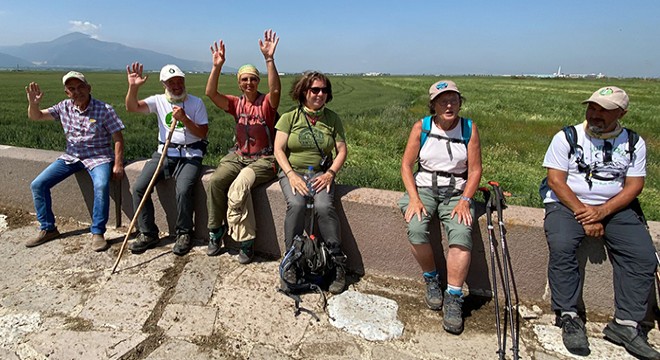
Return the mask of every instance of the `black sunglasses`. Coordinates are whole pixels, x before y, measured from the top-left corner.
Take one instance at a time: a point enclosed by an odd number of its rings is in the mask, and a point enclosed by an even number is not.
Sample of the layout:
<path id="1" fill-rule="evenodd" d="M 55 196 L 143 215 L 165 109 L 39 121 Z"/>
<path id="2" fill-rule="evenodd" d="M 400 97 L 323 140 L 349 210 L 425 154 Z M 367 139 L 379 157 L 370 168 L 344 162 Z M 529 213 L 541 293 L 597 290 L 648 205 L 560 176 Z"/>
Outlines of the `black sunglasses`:
<path id="1" fill-rule="evenodd" d="M 325 94 L 328 94 L 327 90 L 328 91 L 327 87 L 311 87 L 309 90 L 315 95 L 319 94 L 321 91 Z"/>

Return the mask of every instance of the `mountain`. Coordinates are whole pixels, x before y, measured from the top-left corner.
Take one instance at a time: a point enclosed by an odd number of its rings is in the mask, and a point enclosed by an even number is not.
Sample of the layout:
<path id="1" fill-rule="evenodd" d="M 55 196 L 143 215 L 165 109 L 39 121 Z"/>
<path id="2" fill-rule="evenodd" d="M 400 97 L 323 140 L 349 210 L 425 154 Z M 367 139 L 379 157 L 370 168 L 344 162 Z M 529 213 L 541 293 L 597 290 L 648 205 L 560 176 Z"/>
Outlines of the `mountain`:
<path id="1" fill-rule="evenodd" d="M 41 68 L 67 68 L 101 70 L 120 70 L 125 69 L 127 65 L 135 61 L 141 62 L 147 71 L 158 70 L 165 64 L 175 64 L 185 71 L 209 71 L 212 63 L 202 61 L 188 60 L 175 57 L 148 50 L 130 47 L 119 43 L 100 41 L 80 32 L 74 32 L 49 41 L 25 44 L 17 46 L 0 46 L 0 67 L 16 67 L 17 61 L 22 59 L 21 66 L 29 66 Z M 234 68 L 226 67 L 225 72 L 236 72 Z M 5 53 L 9 59 L 3 58 Z"/>
<path id="2" fill-rule="evenodd" d="M 34 64 L 30 63 L 30 62 L 20 58 L 10 55 L 4 53 L 0 53 L 0 68 L 9 69 L 22 69 L 30 67 L 34 67 Z"/>

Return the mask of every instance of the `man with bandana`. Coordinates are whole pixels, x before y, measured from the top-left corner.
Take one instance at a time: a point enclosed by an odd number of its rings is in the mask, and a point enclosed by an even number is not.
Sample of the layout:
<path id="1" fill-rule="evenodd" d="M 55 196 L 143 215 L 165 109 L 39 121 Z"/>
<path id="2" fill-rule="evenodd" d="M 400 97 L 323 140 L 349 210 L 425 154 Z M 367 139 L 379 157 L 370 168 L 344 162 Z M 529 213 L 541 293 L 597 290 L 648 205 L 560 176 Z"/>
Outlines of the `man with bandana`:
<path id="1" fill-rule="evenodd" d="M 603 331 L 606 339 L 623 346 L 638 357 L 649 359 L 660 359 L 660 354 L 650 346 L 640 324 L 646 315 L 649 295 L 652 290 L 656 265 L 655 250 L 637 200 L 645 181 L 646 149 L 644 140 L 629 141 L 629 130 L 622 127 L 620 120 L 627 112 L 629 98 L 625 91 L 617 87 L 609 86 L 598 90 L 587 100 L 586 119 L 582 124 L 574 126 L 577 145 L 572 147 L 563 130 L 555 135 L 546 153 L 543 165 L 547 170 L 547 187 L 541 187 L 545 205 L 545 219 L 544 226 L 549 249 L 548 278 L 552 296 L 552 307 L 557 315 L 557 325 L 561 327 L 563 342 L 569 353 L 586 356 L 590 353 L 589 345 L 583 320 L 578 314 L 578 304 L 583 284 L 576 255 L 577 250 L 584 236 L 602 238 L 609 251 L 614 275 L 615 311 L 613 320 L 609 322 Z"/>
<path id="2" fill-rule="evenodd" d="M 176 205 L 177 209 L 176 230 L 176 241 L 172 253 L 181 256 L 189 252 L 193 245 L 192 236 L 194 224 L 193 219 L 194 204 L 193 195 L 194 184 L 201 178 L 202 160 L 207 148 L 208 119 L 207 112 L 201 98 L 187 94 L 185 84 L 185 74 L 175 65 L 165 65 L 160 72 L 160 80 L 165 92 L 138 101 L 138 90 L 147 80 L 148 76 L 143 76 L 143 65 L 137 62 L 127 66 L 128 88 L 125 103 L 127 111 L 146 114 L 157 113 L 159 132 L 159 147 L 146 164 L 133 186 L 133 204 L 136 211 L 144 196 L 148 197 L 138 217 L 137 228 L 140 234 L 130 246 L 131 253 L 141 253 L 157 245 L 159 230 L 155 223 L 154 208 L 150 193 L 145 193 L 155 172 L 162 153 L 166 152 L 165 160 L 156 181 L 173 177 L 176 181 Z M 164 147 L 173 120 L 177 121 L 168 149 Z"/>
<path id="3" fill-rule="evenodd" d="M 274 55 L 279 39 L 271 29 L 264 32 L 264 39 L 258 42 L 265 60 L 268 77 L 269 92 L 265 94 L 259 92 L 260 74 L 255 66 L 247 64 L 240 67 L 237 74 L 238 85 L 242 95 L 238 96 L 221 94 L 218 90 L 218 79 L 225 60 L 225 46 L 223 41 L 215 42 L 211 47 L 213 66 L 207 82 L 206 94 L 215 105 L 235 118 L 236 123 L 235 132 L 236 141 L 235 150 L 222 158 L 208 185 L 207 193 L 209 218 L 209 242 L 207 255 L 212 256 L 218 255 L 221 251 L 223 236 L 228 235 L 241 244 L 238 260 L 242 265 L 251 262 L 254 252 L 254 243 L 256 236 L 256 223 L 251 195 L 251 189 L 275 178 L 277 173 L 275 159 L 273 155 L 273 143 L 275 136 L 275 124 L 280 97 L 281 84 L 274 60 Z"/>

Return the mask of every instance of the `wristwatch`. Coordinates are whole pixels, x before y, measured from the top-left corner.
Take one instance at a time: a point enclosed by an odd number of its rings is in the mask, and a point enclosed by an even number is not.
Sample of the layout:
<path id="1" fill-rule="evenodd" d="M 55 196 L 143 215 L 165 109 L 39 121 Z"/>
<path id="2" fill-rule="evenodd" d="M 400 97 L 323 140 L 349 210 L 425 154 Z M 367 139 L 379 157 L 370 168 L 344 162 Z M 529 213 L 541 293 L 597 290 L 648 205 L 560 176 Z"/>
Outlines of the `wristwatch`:
<path id="1" fill-rule="evenodd" d="M 461 196 L 460 199 L 463 200 L 467 201 L 470 204 L 472 204 L 473 201 L 472 198 L 465 196 Z"/>

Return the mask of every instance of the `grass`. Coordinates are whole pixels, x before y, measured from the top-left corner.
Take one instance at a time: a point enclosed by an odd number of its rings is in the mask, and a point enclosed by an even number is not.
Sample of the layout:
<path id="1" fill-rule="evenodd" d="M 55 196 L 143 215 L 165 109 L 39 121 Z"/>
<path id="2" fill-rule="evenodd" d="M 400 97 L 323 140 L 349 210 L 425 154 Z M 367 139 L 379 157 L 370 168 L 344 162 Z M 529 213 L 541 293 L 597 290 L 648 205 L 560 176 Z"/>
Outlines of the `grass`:
<path id="1" fill-rule="evenodd" d="M 581 122 L 584 118 L 585 106 L 579 103 L 600 87 L 611 84 L 624 88 L 630 94 L 631 104 L 623 123 L 638 132 L 647 142 L 647 169 L 646 186 L 640 198 L 647 218 L 660 221 L 660 211 L 655 204 L 660 203 L 660 168 L 659 164 L 660 104 L 660 81 L 637 79 L 545 79 L 490 77 L 451 77 L 458 85 L 466 99 L 461 114 L 474 120 L 480 130 L 484 166 L 483 185 L 489 180 L 495 180 L 514 195 L 510 200 L 511 204 L 538 207 L 542 206 L 537 191 L 539 182 L 546 175 L 541 163 L 551 138 L 562 126 Z M 393 76 L 389 77 L 332 77 L 334 100 L 328 105 L 342 117 L 346 131 L 349 157 L 338 177 L 339 183 L 365 187 L 403 191 L 400 175 L 400 162 L 412 124 L 428 113 L 427 88 L 439 78 L 419 76 Z M 63 151 L 64 137 L 59 124 L 30 122 L 26 113 L 27 103 L 24 88 L 30 81 L 37 81 L 44 92 L 43 108 L 65 98 L 60 80 L 62 74 L 54 72 L 0 72 L 3 85 L 0 94 L 4 100 L 0 104 L 0 144 Z M 93 86 L 94 96 L 113 105 L 125 124 L 126 158 L 130 160 L 149 157 L 157 145 L 156 117 L 127 113 L 123 104 L 127 87 L 125 73 L 94 73 L 86 74 Z M 210 124 L 209 137 L 210 145 L 205 164 L 214 166 L 232 145 L 234 120 L 203 97 L 207 74 L 189 74 L 186 79 L 189 93 L 202 97 L 207 106 Z M 163 91 L 155 74 L 150 74 L 150 79 L 140 92 L 140 98 Z M 239 94 L 234 75 L 221 75 L 220 90 Z M 279 110 L 282 114 L 295 106 L 293 102 L 285 93 Z M 285 75 L 282 79 L 283 92 L 288 93 L 294 77 Z M 263 80 L 262 91 L 267 86 Z"/>

